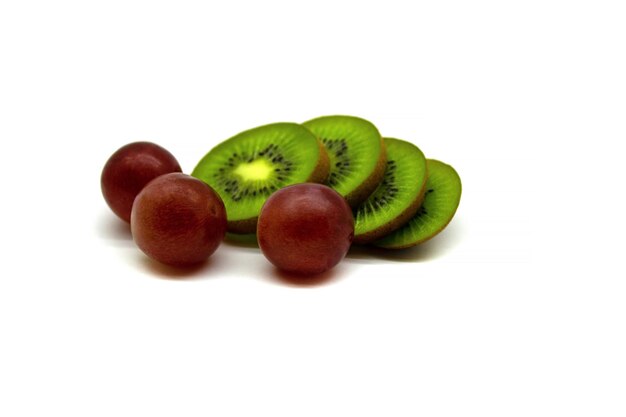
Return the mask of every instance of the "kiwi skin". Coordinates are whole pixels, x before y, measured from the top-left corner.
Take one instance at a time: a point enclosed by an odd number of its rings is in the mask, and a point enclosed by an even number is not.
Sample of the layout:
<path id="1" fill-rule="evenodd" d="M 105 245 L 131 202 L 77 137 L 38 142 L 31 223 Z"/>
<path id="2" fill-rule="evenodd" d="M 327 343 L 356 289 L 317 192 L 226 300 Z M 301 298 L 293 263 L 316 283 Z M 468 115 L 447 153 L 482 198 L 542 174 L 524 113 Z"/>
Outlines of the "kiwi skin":
<path id="1" fill-rule="evenodd" d="M 320 156 L 317 164 L 310 176 L 305 182 L 324 183 L 327 179 L 330 172 L 330 159 L 326 150 L 322 142 L 318 138 L 318 144 L 320 151 Z M 257 229 L 258 216 L 244 220 L 228 221 L 228 232 L 235 234 L 255 234 Z"/>
<path id="2" fill-rule="evenodd" d="M 306 182 L 322 183 L 326 182 L 330 173 L 330 158 L 326 149 L 322 142 L 318 139 L 318 144 L 320 151 L 320 157 L 317 165 L 313 172 Z"/>
<path id="3" fill-rule="evenodd" d="M 381 151 L 374 170 L 367 179 L 354 190 L 352 192 L 345 196 L 345 198 L 352 209 L 355 209 L 373 193 L 382 181 L 385 173 L 387 160 L 386 146 L 382 137 L 380 138 L 381 144 Z"/>
<path id="4" fill-rule="evenodd" d="M 422 204 L 424 199 L 426 188 L 426 182 L 425 180 L 418 195 L 412 204 L 408 207 L 394 220 L 378 228 L 364 234 L 358 236 L 354 235 L 354 243 L 362 245 L 370 243 L 383 237 L 405 225 L 417 212 Z"/>

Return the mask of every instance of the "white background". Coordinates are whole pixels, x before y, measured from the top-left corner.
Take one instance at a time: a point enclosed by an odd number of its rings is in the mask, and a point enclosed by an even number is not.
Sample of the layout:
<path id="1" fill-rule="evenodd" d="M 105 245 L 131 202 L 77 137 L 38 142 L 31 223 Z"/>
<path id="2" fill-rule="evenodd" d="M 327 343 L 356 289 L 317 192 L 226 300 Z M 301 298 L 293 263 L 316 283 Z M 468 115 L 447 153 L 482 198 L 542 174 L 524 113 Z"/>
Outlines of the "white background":
<path id="1" fill-rule="evenodd" d="M 0 281 L 0 416 L 626 416 L 626 297 L 623 153 L 618 149 L 626 137 L 626 17 L 622 1 L 578 1 L 298 2 L 4 1 L 0 3 L 1 276 Z M 100 194 L 99 175 L 108 156 L 127 142 L 149 139 L 171 150 L 187 173 L 213 145 L 246 128 L 277 121 L 303 121 L 319 115 L 354 114 L 373 121 L 383 134 L 415 142 L 428 156 L 453 164 L 463 178 L 464 192 L 457 215 L 445 233 L 419 248 L 398 254 L 354 250 L 337 268 L 312 285 L 298 286 L 282 279 L 256 249 L 223 244 L 205 267 L 185 274 L 159 266 L 135 248 L 127 228 L 110 213 Z"/>

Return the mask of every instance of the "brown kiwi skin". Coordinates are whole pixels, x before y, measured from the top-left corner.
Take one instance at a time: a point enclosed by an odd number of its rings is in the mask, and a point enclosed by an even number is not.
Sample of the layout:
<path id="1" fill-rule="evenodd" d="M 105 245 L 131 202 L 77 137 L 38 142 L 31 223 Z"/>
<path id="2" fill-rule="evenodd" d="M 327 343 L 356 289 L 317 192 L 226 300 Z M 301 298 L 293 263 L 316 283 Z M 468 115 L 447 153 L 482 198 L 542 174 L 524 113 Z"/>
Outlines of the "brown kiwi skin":
<path id="1" fill-rule="evenodd" d="M 318 163 L 316 167 L 311 175 L 307 180 L 307 182 L 322 183 L 326 182 L 330 173 L 330 158 L 326 149 L 322 142 L 318 139 L 318 144 L 320 151 L 320 158 L 318 159 Z"/>
<path id="2" fill-rule="evenodd" d="M 326 150 L 322 142 L 318 138 L 318 144 L 320 151 L 320 156 L 317 164 L 310 176 L 305 182 L 323 183 L 326 182 L 330 172 L 330 159 Z M 228 221 L 228 232 L 236 234 L 252 234 L 256 233 L 258 217 L 249 218 L 249 219 L 234 221 Z"/>
<path id="3" fill-rule="evenodd" d="M 426 180 L 424 181 L 419 193 L 415 200 L 394 220 L 362 235 L 356 236 L 355 234 L 353 242 L 360 245 L 367 244 L 375 241 L 398 229 L 406 224 L 418 211 L 424 200 L 428 173 L 426 173 Z"/>
<path id="4" fill-rule="evenodd" d="M 381 151 L 375 169 L 365 181 L 349 194 L 345 196 L 345 198 L 352 209 L 355 209 L 371 195 L 382 181 L 385 173 L 387 162 L 387 156 L 386 147 L 383 139 L 381 136 Z"/>

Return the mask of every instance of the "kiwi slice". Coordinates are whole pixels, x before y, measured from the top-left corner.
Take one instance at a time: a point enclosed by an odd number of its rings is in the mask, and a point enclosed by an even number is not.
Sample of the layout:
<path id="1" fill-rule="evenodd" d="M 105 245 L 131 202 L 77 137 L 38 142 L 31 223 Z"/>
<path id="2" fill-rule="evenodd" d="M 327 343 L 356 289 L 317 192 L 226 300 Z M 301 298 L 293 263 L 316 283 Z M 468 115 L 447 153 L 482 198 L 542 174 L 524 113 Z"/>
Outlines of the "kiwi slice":
<path id="1" fill-rule="evenodd" d="M 351 116 L 324 116 L 304 123 L 323 143 L 330 157 L 330 174 L 326 183 L 346 198 L 350 206 L 354 208 L 370 196 L 382 180 L 386 165 L 386 153 L 384 143 L 378 130 L 373 124 L 366 120 Z"/>
<path id="2" fill-rule="evenodd" d="M 229 232 L 242 234 L 255 233 L 257 220 L 262 205 L 273 192 L 290 184 L 306 182 L 322 182 L 326 180 L 329 172 L 329 158 L 322 144 L 311 131 L 299 124 L 291 123 L 276 123 L 251 129 L 238 134 L 216 146 L 202 158 L 193 171 L 192 176 L 199 178 L 211 186 L 221 197 L 226 207 Z"/>
<path id="3" fill-rule="evenodd" d="M 402 140 L 390 138 L 384 138 L 387 155 L 386 169 L 382 181 L 368 199 L 358 206 L 355 213 L 355 231 L 354 242 L 360 244 L 368 243 L 378 239 L 390 233 L 403 225 L 416 214 L 423 200 L 427 176 L 427 165 L 425 156 L 419 148 L 411 143 Z"/>
<path id="4" fill-rule="evenodd" d="M 400 249 L 413 246 L 432 238 L 444 229 L 452 219 L 459 205 L 462 189 L 460 177 L 452 167 L 439 161 L 429 159 L 427 162 L 429 175 L 426 185 L 426 189 L 423 203 L 415 216 L 411 218 L 407 224 L 381 239 L 374 242 L 376 246 L 393 249 Z"/>
<path id="5" fill-rule="evenodd" d="M 238 234 L 227 232 L 225 238 L 225 240 L 232 244 L 237 246 L 248 247 L 258 247 L 258 242 L 256 234 Z"/>

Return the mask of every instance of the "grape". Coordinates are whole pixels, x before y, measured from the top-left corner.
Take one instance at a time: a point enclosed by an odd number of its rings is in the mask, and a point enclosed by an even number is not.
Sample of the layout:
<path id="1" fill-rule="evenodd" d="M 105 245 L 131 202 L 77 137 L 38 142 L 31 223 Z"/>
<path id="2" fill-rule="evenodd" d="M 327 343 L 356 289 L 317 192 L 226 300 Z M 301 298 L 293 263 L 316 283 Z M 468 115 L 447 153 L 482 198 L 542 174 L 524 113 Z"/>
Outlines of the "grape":
<path id="1" fill-rule="evenodd" d="M 278 268 L 291 273 L 306 275 L 319 274 L 335 266 L 344 258 L 351 244 L 354 234 L 354 219 L 350 208 L 342 196 L 330 188 L 320 184 L 304 183 L 289 186 L 279 190 L 270 196 L 262 208 L 258 221 L 257 234 L 259 245 L 266 258 Z"/>
<path id="2" fill-rule="evenodd" d="M 175 266 L 185 266 L 199 263 L 207 259 L 217 248 L 225 236 L 227 225 L 225 206 L 217 193 L 209 186 L 200 180 L 181 173 L 170 173 L 159 177 L 150 182 L 137 196 L 132 208 L 131 221 L 131 230 L 133 238 L 140 249 L 150 257 L 162 263 Z"/>
<path id="3" fill-rule="evenodd" d="M 135 198 L 148 182 L 161 175 L 173 172 L 181 172 L 180 165 L 171 153 L 158 145 L 148 142 L 136 142 L 124 146 L 115 152 L 105 164 L 101 177 L 101 189 L 107 203 L 114 213 L 126 222 L 130 221 L 132 205 Z"/>

